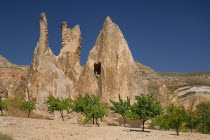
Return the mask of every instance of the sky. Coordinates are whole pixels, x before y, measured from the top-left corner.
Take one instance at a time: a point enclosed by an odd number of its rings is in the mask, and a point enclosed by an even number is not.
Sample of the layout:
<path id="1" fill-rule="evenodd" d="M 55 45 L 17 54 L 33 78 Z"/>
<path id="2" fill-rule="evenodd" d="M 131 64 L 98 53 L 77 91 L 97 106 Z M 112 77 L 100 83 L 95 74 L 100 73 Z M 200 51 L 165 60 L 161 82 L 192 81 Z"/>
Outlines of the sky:
<path id="1" fill-rule="evenodd" d="M 48 20 L 49 42 L 51 48 L 55 55 L 59 54 L 61 46 L 61 30 L 60 26 L 63 21 L 67 21 L 70 29 L 79 23 L 82 35 L 82 41 L 81 64 L 83 65 L 86 63 L 89 52 L 93 47 L 97 37 L 103 25 L 104 20 L 108 16 L 119 26 L 123 33 L 135 60 L 160 72 L 183 72 L 210 71 L 210 0 L 0 0 L 0 54 L 12 62 L 19 65 L 29 65 L 32 59 L 33 53 L 39 38 L 39 18 L 41 13 L 45 11 Z"/>

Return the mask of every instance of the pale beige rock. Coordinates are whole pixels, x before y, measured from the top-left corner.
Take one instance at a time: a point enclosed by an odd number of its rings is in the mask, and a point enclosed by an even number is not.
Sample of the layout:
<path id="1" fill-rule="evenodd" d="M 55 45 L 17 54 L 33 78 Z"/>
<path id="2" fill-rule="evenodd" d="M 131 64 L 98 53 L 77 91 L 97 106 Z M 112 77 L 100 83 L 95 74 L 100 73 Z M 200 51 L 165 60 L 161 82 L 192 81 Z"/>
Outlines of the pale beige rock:
<path id="1" fill-rule="evenodd" d="M 70 98 L 73 90 L 73 81 L 78 80 L 79 74 L 78 74 L 81 68 L 79 65 L 79 59 L 81 43 L 80 31 L 77 25 L 73 30 L 68 33 L 71 40 L 67 40 L 63 39 L 66 43 L 61 50 L 61 54 L 57 57 L 53 53 L 49 47 L 48 38 L 48 30 L 46 17 L 44 13 L 42 13 L 40 19 L 40 37 L 34 52 L 34 55 L 30 66 L 25 76 L 20 88 L 22 88 L 26 94 L 26 98 L 30 100 L 35 100 L 37 104 L 37 108 L 36 112 L 43 115 L 44 111 L 46 113 L 47 108 L 44 104 L 48 96 L 52 96 L 62 98 Z M 76 43 L 79 45 L 75 46 L 80 49 L 75 52 L 70 52 L 73 51 L 69 48 L 73 48 Z M 75 62 L 69 59 L 76 57 Z M 75 71 L 72 72 L 71 69 L 73 66 Z M 75 39 L 70 37 L 77 37 Z M 63 62 L 62 59 L 66 59 Z M 72 73 L 75 74 L 73 77 Z M 72 54 L 75 53 L 75 56 Z M 73 41 L 76 40 L 77 42 Z"/>
<path id="2" fill-rule="evenodd" d="M 141 77 L 140 73 L 138 73 L 138 70 L 131 53 L 129 49 L 128 45 L 121 31 L 117 25 L 111 21 L 111 20 L 108 16 L 104 23 L 102 30 L 97 38 L 96 43 L 92 50 L 90 51 L 87 63 L 80 78 L 79 85 L 77 89 L 78 93 L 83 94 L 96 94 L 102 96 L 102 101 L 107 102 L 111 99 L 114 100 L 118 100 L 118 95 L 119 93 L 124 100 L 128 96 L 133 99 L 138 94 L 147 92 L 146 88 L 143 83 Z"/>
<path id="3" fill-rule="evenodd" d="M 81 39 L 82 41 L 80 29 L 78 25 L 76 25 L 73 29 L 67 28 L 67 22 L 63 22 L 61 25 L 62 33 L 62 48 L 58 57 L 58 64 L 61 69 L 69 79 L 71 84 L 70 91 L 72 99 L 73 98 L 75 88 L 79 79 L 82 69 L 81 65 L 80 64 L 81 43 Z"/>

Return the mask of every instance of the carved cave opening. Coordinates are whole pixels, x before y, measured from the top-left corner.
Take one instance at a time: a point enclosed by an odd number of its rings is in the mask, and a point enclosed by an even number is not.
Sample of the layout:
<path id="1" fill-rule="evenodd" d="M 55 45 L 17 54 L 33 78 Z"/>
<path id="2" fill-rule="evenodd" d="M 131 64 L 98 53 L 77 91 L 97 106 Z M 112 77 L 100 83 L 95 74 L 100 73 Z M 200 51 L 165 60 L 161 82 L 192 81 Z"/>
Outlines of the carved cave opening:
<path id="1" fill-rule="evenodd" d="M 97 74 L 97 76 L 101 74 L 101 62 L 99 61 L 100 62 L 95 62 L 94 65 L 94 72 L 96 76 Z"/>

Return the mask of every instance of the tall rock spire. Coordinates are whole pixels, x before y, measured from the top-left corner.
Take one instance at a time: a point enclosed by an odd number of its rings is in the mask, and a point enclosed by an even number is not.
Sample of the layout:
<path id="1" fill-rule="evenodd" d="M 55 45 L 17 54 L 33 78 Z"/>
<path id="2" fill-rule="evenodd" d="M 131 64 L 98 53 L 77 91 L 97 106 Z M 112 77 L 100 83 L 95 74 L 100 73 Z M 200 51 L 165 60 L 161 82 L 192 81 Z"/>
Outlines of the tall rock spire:
<path id="1" fill-rule="evenodd" d="M 48 34 L 48 28 L 47 21 L 45 13 L 42 13 L 40 17 L 40 35 L 39 42 L 41 46 L 45 47 L 49 47 Z"/>
<path id="2" fill-rule="evenodd" d="M 80 80 L 79 86 L 84 88 L 78 88 L 79 93 L 84 94 L 88 93 L 92 93 L 97 94 L 101 96 L 103 101 L 107 102 L 111 99 L 114 100 L 118 100 L 118 95 L 120 94 L 122 98 L 126 98 L 127 96 L 134 97 L 140 93 L 146 93 L 146 88 L 143 83 L 141 76 L 139 76 L 138 70 L 128 46 L 128 45 L 119 27 L 114 23 L 112 21 L 108 16 L 105 21 L 98 37 L 97 38 L 95 45 L 89 54 L 88 60 L 85 67 Z"/>
<path id="3" fill-rule="evenodd" d="M 20 89 L 25 93 L 27 99 L 36 101 L 37 105 L 37 109 L 36 111 L 38 114 L 47 115 L 47 108 L 45 104 L 43 103 L 46 101 L 47 97 L 53 95 L 51 96 L 62 98 L 67 98 L 71 96 L 71 91 L 73 86 L 71 81 L 69 77 L 67 77 L 67 76 L 63 70 L 59 65 L 60 63 L 57 56 L 54 55 L 49 46 L 48 39 L 48 32 L 46 15 L 43 12 L 40 17 L 40 35 L 39 40 L 36 47 L 34 51 L 33 58 L 30 66 L 19 88 Z M 65 61 L 69 61 L 69 58 L 63 58 L 66 59 Z M 64 46 L 63 49 L 65 48 Z"/>
<path id="4" fill-rule="evenodd" d="M 79 25 L 77 25 L 73 28 L 72 29 L 68 28 L 67 23 L 68 22 L 64 22 L 61 24 L 62 36 L 62 47 L 60 51 L 60 53 L 58 57 L 58 61 L 59 67 L 63 70 L 66 75 L 70 79 L 72 84 L 73 84 L 72 91 L 73 93 L 74 88 L 77 83 L 79 79 L 80 74 L 82 69 L 80 65 L 80 61 L 81 47 L 82 43 L 81 42 L 82 39 Z"/>

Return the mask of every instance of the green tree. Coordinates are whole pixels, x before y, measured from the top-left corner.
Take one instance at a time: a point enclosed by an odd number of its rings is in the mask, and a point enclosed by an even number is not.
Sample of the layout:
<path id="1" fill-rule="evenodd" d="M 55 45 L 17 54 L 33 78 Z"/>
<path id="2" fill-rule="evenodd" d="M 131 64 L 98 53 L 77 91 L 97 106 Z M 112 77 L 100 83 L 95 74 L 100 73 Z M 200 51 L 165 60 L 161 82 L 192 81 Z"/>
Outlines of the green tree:
<path id="1" fill-rule="evenodd" d="M 20 107 L 20 110 L 28 110 L 28 117 L 29 119 L 31 113 L 35 108 L 36 110 L 36 106 L 34 101 L 23 101 Z"/>
<path id="2" fill-rule="evenodd" d="M 192 130 L 196 128 L 197 124 L 197 120 L 198 121 L 196 116 L 194 112 L 192 111 L 187 111 L 186 114 L 186 125 L 185 126 L 190 129 L 191 133 L 192 131 Z"/>
<path id="3" fill-rule="evenodd" d="M 140 94 L 142 95 L 138 96 L 135 97 L 137 102 L 135 103 L 130 107 L 130 111 L 127 111 L 126 116 L 132 119 L 137 120 L 141 120 L 142 122 L 142 131 L 144 131 L 144 125 L 146 121 L 150 119 L 155 117 L 156 116 L 161 114 L 162 108 L 159 102 L 154 99 L 153 96 L 154 95 L 148 95 Z"/>
<path id="4" fill-rule="evenodd" d="M 78 112 L 79 112 L 85 116 L 86 116 L 85 122 L 86 121 L 92 120 L 92 122 L 94 125 L 96 120 L 96 124 L 99 126 L 98 119 L 101 119 L 101 121 L 106 114 L 106 111 L 108 107 L 109 106 L 105 103 L 100 103 L 100 98 L 99 96 L 86 94 L 85 96 L 81 96 L 81 95 L 75 100 L 74 100 L 72 105 L 71 107 L 73 111 Z"/>
<path id="5" fill-rule="evenodd" d="M 168 121 L 169 125 L 169 126 L 171 129 L 175 129 L 175 130 L 178 136 L 180 131 L 180 130 L 182 126 L 186 119 L 186 112 L 184 106 L 177 106 L 173 104 L 171 104 L 166 110 L 166 121 Z"/>
<path id="6" fill-rule="evenodd" d="M 162 114 L 161 115 L 157 115 L 157 116 L 151 119 L 151 123 L 149 125 L 150 128 L 155 128 L 153 127 L 157 126 L 159 130 L 163 129 L 167 130 L 170 129 L 169 124 L 167 120 L 167 119 L 166 115 Z"/>
<path id="7" fill-rule="evenodd" d="M 114 111 L 116 113 L 120 114 L 122 117 L 124 121 L 124 127 L 126 123 L 126 111 L 128 111 L 130 107 L 130 99 L 128 96 L 127 99 L 128 100 L 124 101 L 122 100 L 119 94 L 119 102 L 117 102 L 110 100 L 110 102 L 111 102 L 113 106 L 110 107 L 110 109 Z"/>
<path id="8" fill-rule="evenodd" d="M 199 132 L 209 134 L 210 132 L 210 102 L 206 102 L 208 103 L 201 103 L 196 106 L 195 114 L 198 116 L 198 122 L 197 129 Z"/>
<path id="9" fill-rule="evenodd" d="M 64 121 L 64 117 L 63 112 L 65 109 L 68 113 L 71 106 L 71 100 L 69 99 L 62 99 L 56 98 L 52 96 L 49 96 L 46 102 L 44 103 L 48 105 L 48 112 L 50 113 L 54 113 L 54 111 L 59 111 L 61 115 L 63 121 Z"/>
<path id="10" fill-rule="evenodd" d="M 6 102 L 3 101 L 1 97 L 0 100 L 0 110 L 2 114 L 2 117 L 4 115 L 3 112 L 3 110 L 7 110 L 8 109 L 7 106 Z"/>

